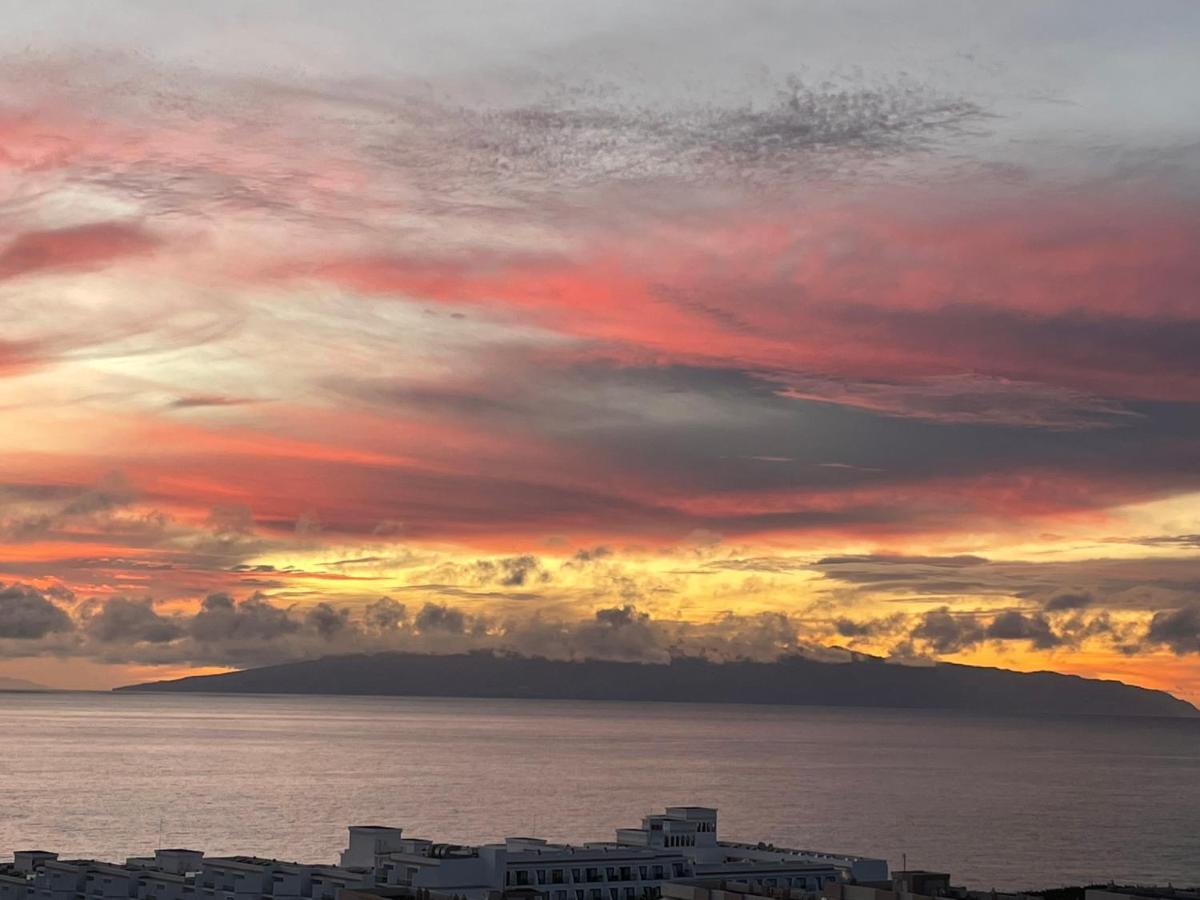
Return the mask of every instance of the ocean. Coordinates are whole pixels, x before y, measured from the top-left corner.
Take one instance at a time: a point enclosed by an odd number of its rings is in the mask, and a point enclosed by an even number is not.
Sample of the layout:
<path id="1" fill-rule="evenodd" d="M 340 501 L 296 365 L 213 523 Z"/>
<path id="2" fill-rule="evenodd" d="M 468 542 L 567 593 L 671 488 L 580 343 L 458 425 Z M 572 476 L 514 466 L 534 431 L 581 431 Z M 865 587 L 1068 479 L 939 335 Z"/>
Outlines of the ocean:
<path id="1" fill-rule="evenodd" d="M 979 888 L 1015 889 L 1101 881 L 1200 884 L 1200 720 L 1000 717 L 933 711 L 554 701 L 158 694 L 0 693 L 0 859 L 22 848 L 54 849 L 68 855 L 120 860 L 163 846 L 188 846 L 214 854 L 248 853 L 313 862 L 335 861 L 349 824 L 400 824 L 409 835 L 467 844 L 526 834 L 570 841 L 612 839 L 612 831 L 666 805 L 715 805 L 721 838 L 886 857 L 895 865 L 950 871 L 956 882 Z"/>

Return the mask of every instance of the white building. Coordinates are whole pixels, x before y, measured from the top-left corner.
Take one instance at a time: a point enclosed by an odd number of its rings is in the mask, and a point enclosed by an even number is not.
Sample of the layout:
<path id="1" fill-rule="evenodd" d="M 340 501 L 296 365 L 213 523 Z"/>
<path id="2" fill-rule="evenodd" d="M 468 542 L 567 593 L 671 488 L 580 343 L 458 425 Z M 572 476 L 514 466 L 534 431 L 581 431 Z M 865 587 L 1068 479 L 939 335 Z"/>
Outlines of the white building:
<path id="1" fill-rule="evenodd" d="M 777 847 L 773 845 L 718 841 L 717 836 L 717 809 L 703 807 L 668 807 L 663 814 L 654 814 L 644 817 L 640 828 L 617 829 L 617 839 L 622 845 L 652 847 L 678 847 L 693 862 L 696 877 L 750 877 L 773 868 L 780 876 L 793 869 L 803 878 L 803 867 L 830 868 L 855 880 L 887 880 L 889 865 L 883 859 Z"/>
<path id="2" fill-rule="evenodd" d="M 200 851 L 178 848 L 157 850 L 153 856 L 128 858 L 124 865 L 88 860 L 63 860 L 46 851 L 17 851 L 11 864 L 0 864 L 0 900 L 339 900 L 341 894 L 422 900 L 432 895 L 463 900 L 657 900 L 668 883 L 698 878 L 747 881 L 771 891 L 817 893 L 824 885 L 847 880 L 883 881 L 889 874 L 884 860 L 718 841 L 716 809 L 687 806 L 644 817 L 640 828 L 618 828 L 615 841 L 565 844 L 529 837 L 511 837 L 500 842 L 471 847 L 408 837 L 397 827 L 353 826 L 339 866 L 311 865 L 252 856 L 207 857 Z"/>
<path id="3" fill-rule="evenodd" d="M 195 900 L 256 900 L 263 897 L 270 897 L 276 900 L 336 900 L 338 889 L 370 886 L 374 882 L 373 874 L 366 868 L 351 868 L 303 864 L 250 856 L 204 857 L 194 880 Z"/>
<path id="4" fill-rule="evenodd" d="M 0 867 L 0 900 L 265 900 L 337 900 L 338 892 L 347 888 L 374 886 L 374 875 L 369 869 L 350 870 L 328 865 L 311 865 L 247 856 L 205 858 L 200 851 L 180 849 L 157 850 L 153 857 L 133 857 L 123 865 L 87 860 L 59 860 L 55 854 L 38 851 L 17 851 L 12 866 Z"/>
<path id="5" fill-rule="evenodd" d="M 618 828 L 615 842 L 594 842 L 577 845 L 553 843 L 537 838 L 516 837 L 475 847 L 435 843 L 427 839 L 405 838 L 400 828 L 360 825 L 350 828 L 350 841 L 341 858 L 342 866 L 371 867 L 377 884 L 425 889 L 481 900 L 507 892 L 524 891 L 543 896 L 548 900 L 640 900 L 658 897 L 664 883 L 696 877 L 753 878 L 771 887 L 816 891 L 827 881 L 849 878 L 887 878 L 888 868 L 885 860 L 718 841 L 716 809 L 704 807 L 669 807 L 664 813 L 645 816 L 641 828 Z"/>

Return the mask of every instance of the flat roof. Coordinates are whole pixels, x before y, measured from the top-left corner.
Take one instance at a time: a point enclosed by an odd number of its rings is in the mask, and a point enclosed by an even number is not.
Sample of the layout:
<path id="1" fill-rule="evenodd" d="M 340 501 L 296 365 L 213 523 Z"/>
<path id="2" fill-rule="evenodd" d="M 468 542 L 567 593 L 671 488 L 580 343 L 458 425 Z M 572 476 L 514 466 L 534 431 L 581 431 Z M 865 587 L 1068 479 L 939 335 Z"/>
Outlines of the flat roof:
<path id="1" fill-rule="evenodd" d="M 250 856 L 235 855 L 235 856 L 207 857 L 203 859 L 204 866 L 246 868 L 259 868 L 265 866 L 283 865 L 294 866 L 305 866 L 305 864 L 292 861 L 281 860 L 272 858 L 265 858 Z"/>

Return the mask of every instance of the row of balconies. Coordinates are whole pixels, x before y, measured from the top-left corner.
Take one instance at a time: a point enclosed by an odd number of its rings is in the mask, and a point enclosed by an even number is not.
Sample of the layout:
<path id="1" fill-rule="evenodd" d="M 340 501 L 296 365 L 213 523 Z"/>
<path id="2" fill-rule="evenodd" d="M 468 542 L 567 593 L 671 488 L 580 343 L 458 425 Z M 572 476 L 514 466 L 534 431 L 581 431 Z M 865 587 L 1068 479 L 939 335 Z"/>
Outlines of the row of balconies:
<path id="1" fill-rule="evenodd" d="M 594 867 L 566 867 L 527 869 L 511 869 L 506 872 L 505 883 L 506 887 L 519 886 L 592 885 L 597 883 L 660 882 L 667 879 L 686 877 L 688 873 L 686 864 L 682 862 Z"/>
<path id="2" fill-rule="evenodd" d="M 638 886 L 628 885 L 622 888 L 613 887 L 603 888 L 571 889 L 573 890 L 557 889 L 545 892 L 547 900 L 657 900 L 661 893 L 660 888 L 656 885 L 650 885 Z"/>

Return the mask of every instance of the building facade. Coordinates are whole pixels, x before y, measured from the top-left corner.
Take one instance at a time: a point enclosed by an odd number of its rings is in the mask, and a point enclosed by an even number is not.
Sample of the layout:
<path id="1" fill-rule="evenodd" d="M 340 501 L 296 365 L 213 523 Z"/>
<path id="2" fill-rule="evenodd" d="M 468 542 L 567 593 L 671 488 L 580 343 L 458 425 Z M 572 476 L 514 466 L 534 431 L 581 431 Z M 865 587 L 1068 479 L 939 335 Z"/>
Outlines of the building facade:
<path id="1" fill-rule="evenodd" d="M 525 837 L 508 838 L 504 842 L 472 846 L 445 844 L 417 838 L 406 838 L 400 828 L 377 826 L 351 826 L 349 845 L 340 858 L 342 866 L 370 867 L 379 884 L 449 893 L 476 900 L 519 889 L 553 900 L 650 900 L 659 897 L 664 884 L 697 877 L 754 878 L 769 886 L 815 891 L 829 881 L 887 878 L 888 868 L 885 860 L 718 840 L 716 808 L 688 806 L 667 808 L 664 812 L 644 817 L 640 828 L 618 828 L 614 841 L 572 845 Z"/>
<path id="2" fill-rule="evenodd" d="M 617 829 L 615 840 L 570 844 L 531 837 L 510 837 L 498 842 L 472 846 L 407 837 L 399 827 L 369 825 L 349 827 L 349 840 L 338 865 L 313 865 L 252 856 L 206 857 L 201 851 L 181 848 L 158 849 L 153 856 L 128 858 L 123 865 L 92 860 L 64 860 L 49 851 L 17 851 L 11 864 L 0 864 L 0 900 L 344 900 L 348 897 L 472 900 L 659 900 L 665 885 L 697 878 L 747 880 L 768 890 L 816 893 L 826 884 L 888 876 L 884 860 L 718 840 L 716 809 L 686 805 L 643 817 L 641 827 Z"/>

